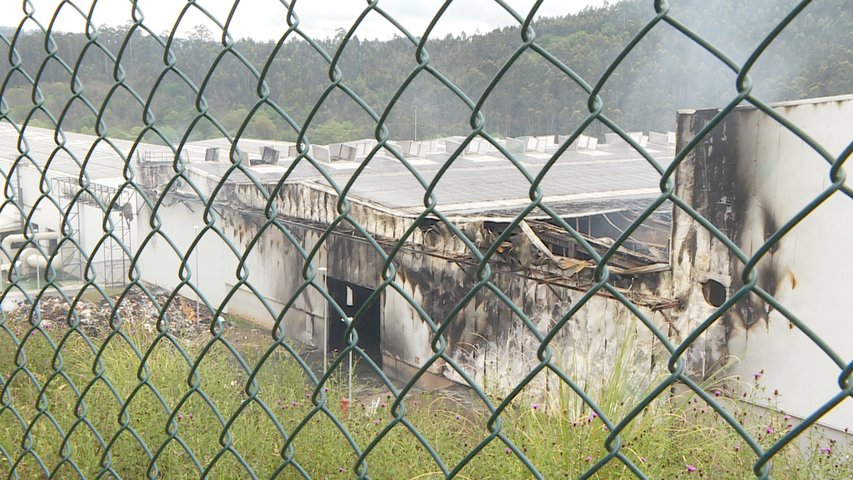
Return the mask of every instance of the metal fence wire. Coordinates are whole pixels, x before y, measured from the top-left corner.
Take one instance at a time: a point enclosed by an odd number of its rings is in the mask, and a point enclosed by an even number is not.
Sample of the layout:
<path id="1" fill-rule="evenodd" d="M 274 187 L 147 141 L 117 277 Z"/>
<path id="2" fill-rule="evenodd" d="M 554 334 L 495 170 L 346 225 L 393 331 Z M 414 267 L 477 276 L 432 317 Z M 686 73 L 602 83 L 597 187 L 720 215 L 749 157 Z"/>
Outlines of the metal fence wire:
<path id="1" fill-rule="evenodd" d="M 647 20 L 598 78 L 581 78 L 568 59 L 553 55 L 535 31 L 538 2 L 526 13 L 497 0 L 492 7 L 512 16 L 519 27 L 516 46 L 479 93 L 468 92 L 442 72 L 426 41 L 454 1 L 444 1 L 421 36 L 406 30 L 378 0 L 368 1 L 352 27 L 333 42 L 315 40 L 303 30 L 299 2 L 284 3 L 286 30 L 267 58 L 252 62 L 228 31 L 240 2 L 235 0 L 227 18 L 219 18 L 201 1 L 187 0 L 172 32 L 151 32 L 146 19 L 159 14 L 126 1 L 132 14 L 122 37 L 108 37 L 89 21 L 99 2 L 61 1 L 49 18 L 72 16 L 86 23 L 85 40 L 76 52 L 62 48 L 71 38 L 37 19 L 36 2 L 23 1 L 18 28 L 0 33 L 6 71 L 0 91 L 0 135 L 15 139 L 16 151 L 3 169 L 3 215 L 17 220 L 15 243 L 3 243 L 3 315 L 0 319 L 0 473 L 7 478 L 265 478 L 401 478 L 378 465 L 428 463 L 420 478 L 550 477 L 558 472 L 583 478 L 651 477 L 650 453 L 637 452 L 634 429 L 657 402 L 686 392 L 734 437 L 758 479 L 781 474 L 775 461 L 831 410 L 853 394 L 851 364 L 757 283 L 757 264 L 801 221 L 832 195 L 852 197 L 842 168 L 851 148 L 836 157 L 754 94 L 749 72 L 775 40 L 812 2 L 800 1 L 774 26 L 742 64 L 686 26 L 666 1 L 649 2 Z M 675 171 L 696 156 L 740 104 L 750 104 L 802 140 L 830 165 L 826 186 L 799 213 L 781 223 L 759 248 L 747 252 L 676 190 Z M 687 369 L 687 353 L 740 302 L 755 295 L 781 313 L 831 359 L 838 373 L 838 391 L 812 414 L 775 435 L 759 436 L 734 409 L 730 391 Z M 638 45 L 658 29 L 670 29 L 730 70 L 735 87 L 696 135 L 679 143 L 671 163 L 661 162 L 644 142 L 630 135 L 607 115 L 606 87 Z M 688 214 L 744 266 L 739 280 L 712 314 L 676 335 L 652 317 L 652 308 L 615 279 L 617 253 L 663 206 Z M 643 157 L 659 178 L 659 192 L 609 246 L 596 244 L 545 198 L 542 185 L 554 176 L 560 157 L 595 125 L 615 134 Z M 623 306 L 663 353 L 656 366 L 666 370 L 616 415 L 565 358 L 563 330 L 597 297 Z M 582 90 L 587 109 L 536 172 L 491 129 L 485 105 L 514 67 L 533 55 Z M 555 306 L 559 312 L 545 324 L 499 280 L 500 256 L 536 217 L 584 257 L 589 280 L 572 301 Z M 526 180 L 528 198 L 489 239 L 477 238 L 440 205 L 443 180 L 473 144 L 487 143 Z M 532 360 L 515 369 L 510 388 L 489 392 L 489 378 L 473 374 L 452 350 L 451 333 L 475 318 L 470 305 L 485 294 L 496 299 L 519 325 L 519 335 L 536 339 Z M 393 138 L 392 109 L 426 76 L 466 108 L 469 126 L 454 132 L 457 143 L 441 166 L 427 175 Z M 582 466 L 545 468 L 528 440 L 541 428 L 519 405 L 543 377 L 549 391 L 577 398 L 588 423 L 596 422 L 598 451 L 577 452 Z M 409 47 L 411 63 L 391 98 L 377 100 L 366 84 L 352 85 L 342 59 L 368 17 L 392 24 Z M 392 293 L 428 332 L 427 353 L 401 383 L 391 380 L 365 345 L 370 309 Z M 392 237 L 380 237 L 352 193 L 362 178 L 391 159 L 423 193 L 422 205 Z M 311 143 L 312 123 L 332 97 L 352 100 L 370 121 L 375 140 L 345 175 Z M 469 278 L 441 313 L 425 307 L 430 292 L 407 289 L 411 265 L 399 258 L 428 239 L 431 228 L 462 246 L 443 261 L 461 266 Z M 309 112 L 295 114 L 274 95 L 288 84 L 269 75 L 289 41 L 299 41 L 323 60 L 328 75 L 317 80 L 323 91 Z M 253 104 L 230 131 L 209 105 L 208 85 L 226 62 L 237 62 L 254 90 Z M 263 110 L 292 130 L 292 162 L 255 167 L 253 158 L 239 148 L 254 117 Z M 345 275 L 328 264 L 330 245 L 342 237 L 367 246 L 378 277 L 367 293 L 339 284 Z M 193 15 L 215 26 L 210 69 L 201 77 L 184 72 L 178 34 Z M 348 319 L 343 327 L 329 330 L 329 362 L 324 371 L 310 338 L 292 338 L 292 312 L 327 308 L 329 318 Z M 191 91 L 192 107 L 184 130 L 167 130 L 152 104 L 171 79 Z M 223 155 L 215 175 L 193 176 L 195 157 L 184 153 L 195 128 L 211 123 Z M 265 247 L 287 250 L 298 267 L 266 265 L 268 282 L 285 277 L 295 286 L 274 298 L 253 276 L 249 258 Z M 124 97 L 142 113 L 131 142 L 116 137 L 108 121 L 110 104 Z M 141 266 L 149 250 L 177 257 L 174 288 L 160 289 Z M 223 261 L 198 251 L 213 239 L 232 255 L 237 268 L 231 279 L 199 275 L 198 270 Z M 255 202 L 251 231 L 228 229 L 227 200 L 237 193 Z M 133 35 L 157 43 L 160 71 L 133 71 Z M 468 390 L 453 397 L 417 389 L 439 367 Z M 307 169 L 325 185 L 323 201 L 300 204 L 291 187 L 305 181 L 299 169 Z M 273 320 L 259 325 L 243 324 L 227 311 L 250 300 Z M 105 59 L 104 77 L 91 87 L 80 76 L 85 57 L 95 51 Z M 44 73 L 52 68 L 68 75 L 62 102 L 50 104 Z M 83 138 L 62 126 L 76 107 L 95 118 Z M 106 150 L 121 176 L 108 182 L 95 180 L 98 152 Z M 683 475 L 699 474 L 672 431 L 672 444 L 660 446 L 682 462 Z M 166 228 L 167 210 L 188 207 L 198 227 L 182 222 L 178 230 Z M 543 396 L 544 423 L 557 424 L 573 410 L 555 408 Z M 35 30 L 41 46 L 38 59 L 27 58 L 21 43 Z M 572 450 L 575 440 L 542 437 L 543 448 Z M 296 226 L 300 209 L 313 209 L 321 221 Z M 58 233 L 43 236 L 51 226 L 38 219 L 45 211 L 54 212 Z M 357 361 L 355 386 L 347 386 L 348 361 Z M 205 294 L 205 283 L 225 289 L 213 302 Z M 473 433 L 448 450 L 448 438 L 462 431 Z M 130 71 L 156 80 L 143 91 Z M 94 229 L 98 242 L 88 248 L 79 236 Z M 51 167 L 63 161 L 78 168 L 73 176 Z M 144 151 L 148 141 L 169 147 L 165 154 Z M 24 82 L 29 98 L 9 93 Z M 100 213 L 82 218 L 84 206 Z M 87 141 L 83 156 L 73 145 Z M 356 310 L 347 294 L 361 300 Z M 353 257 L 350 268 L 364 268 Z"/>

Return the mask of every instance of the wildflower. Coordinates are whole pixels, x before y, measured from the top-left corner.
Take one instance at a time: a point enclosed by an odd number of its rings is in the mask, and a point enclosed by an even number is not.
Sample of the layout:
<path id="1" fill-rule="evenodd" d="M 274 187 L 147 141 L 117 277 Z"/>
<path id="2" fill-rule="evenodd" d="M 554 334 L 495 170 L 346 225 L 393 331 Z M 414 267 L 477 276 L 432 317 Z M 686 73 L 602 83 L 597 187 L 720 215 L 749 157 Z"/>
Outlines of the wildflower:
<path id="1" fill-rule="evenodd" d="M 188 415 L 188 419 L 191 420 L 195 417 L 194 416 L 192 412 L 191 411 Z"/>
<path id="2" fill-rule="evenodd" d="M 179 414 L 177 418 L 178 418 L 179 422 L 180 421 L 184 419 L 184 415 L 183 414 Z"/>
<path id="3" fill-rule="evenodd" d="M 786 421 L 790 420 L 791 417 L 787 414 L 783 416 L 783 420 Z"/>
<path id="4" fill-rule="evenodd" d="M 765 430 L 767 434 L 771 434 L 775 433 L 774 429 L 770 426 L 768 425 Z"/>
<path id="5" fill-rule="evenodd" d="M 639 457 L 639 461 L 642 463 L 647 463 L 647 458 L 643 457 Z"/>
<path id="6" fill-rule="evenodd" d="M 326 393 L 330 390 L 329 389 L 328 387 L 324 387 L 324 393 Z"/>
<path id="7" fill-rule="evenodd" d="M 831 447 L 827 446 L 828 447 L 821 447 L 820 449 L 821 453 L 827 454 L 827 455 L 831 454 L 832 451 Z"/>
<path id="8" fill-rule="evenodd" d="M 698 468 L 692 465 L 688 464 L 686 466 L 687 472 L 691 473 L 696 471 L 697 469 Z"/>
<path id="9" fill-rule="evenodd" d="M 722 394 L 723 393 L 719 390 L 715 390 L 714 393 L 715 397 L 720 397 Z"/>
<path id="10" fill-rule="evenodd" d="M 741 448 L 740 445 L 736 444 L 734 447 L 734 451 L 737 452 L 739 452 Z"/>
<path id="11" fill-rule="evenodd" d="M 505 450 L 505 454 L 507 454 L 507 455 L 511 453 L 511 449 L 508 447 L 506 447 Z"/>
<path id="12" fill-rule="evenodd" d="M 339 467 L 339 470 L 338 468 L 339 473 L 343 473 L 345 471 L 344 467 Z"/>
<path id="13" fill-rule="evenodd" d="M 588 462 L 592 461 L 592 457 L 591 456 L 587 456 L 585 459 L 586 462 Z"/>
<path id="14" fill-rule="evenodd" d="M 461 420 L 461 416 L 457 414 L 455 417 L 456 420 Z"/>
<path id="15" fill-rule="evenodd" d="M 533 403 L 532 405 L 531 403 L 531 408 L 535 411 L 539 409 L 540 405 L 537 403 Z"/>

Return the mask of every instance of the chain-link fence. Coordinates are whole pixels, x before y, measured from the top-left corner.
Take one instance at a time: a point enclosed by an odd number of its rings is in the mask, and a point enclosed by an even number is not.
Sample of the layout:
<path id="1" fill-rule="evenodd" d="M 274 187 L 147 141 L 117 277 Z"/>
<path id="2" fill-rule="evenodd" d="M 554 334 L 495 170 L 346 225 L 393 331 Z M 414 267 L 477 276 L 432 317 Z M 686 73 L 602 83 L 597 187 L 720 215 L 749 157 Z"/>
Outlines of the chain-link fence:
<path id="1" fill-rule="evenodd" d="M 498 0 L 489 7 L 515 22 L 500 39 L 513 39 L 504 56 L 478 49 L 499 37 L 432 39 L 459 0 L 442 3 L 423 32 L 411 32 L 383 2 L 368 1 L 350 29 L 322 42 L 305 32 L 299 2 L 276 4 L 281 36 L 265 45 L 234 38 L 229 30 L 248 6 L 191 0 L 180 4 L 171 31 L 155 32 L 143 2 L 124 2 L 129 22 L 123 28 L 97 27 L 90 20 L 107 2 L 64 1 L 49 7 L 25 0 L 12 28 L 0 31 L 5 74 L 0 92 L 0 134 L 3 138 L 3 311 L 0 332 L 0 474 L 8 478 L 593 478 L 745 478 L 851 478 L 845 409 L 821 431 L 816 426 L 853 394 L 849 344 L 840 302 L 818 315 L 799 316 L 804 288 L 829 289 L 843 278 L 810 277 L 784 264 L 786 239 L 832 202 L 828 223 L 846 223 L 851 194 L 843 166 L 850 153 L 849 127 L 814 131 L 756 96 L 750 75 L 782 34 L 814 8 L 808 0 L 777 11 L 769 29 L 752 32 L 755 47 L 739 60 L 698 33 L 668 2 L 630 2 L 608 8 L 625 34 L 594 76 L 564 55 L 559 34 L 538 35 L 537 3 L 523 13 Z M 612 88 L 641 69 L 632 56 L 663 32 L 715 66 L 728 87 L 710 98 L 723 108 L 680 114 L 677 134 L 631 133 L 619 125 L 638 121 Z M 739 377 L 732 373 L 733 339 L 759 337 L 766 326 L 768 344 L 793 334 L 820 359 L 811 374 L 832 377 L 833 385 L 814 387 L 810 411 L 762 383 L 775 365 Z M 752 188 L 767 177 L 759 160 L 760 130 L 739 132 L 760 121 L 748 115 L 761 115 L 779 137 L 792 139 L 805 157 L 823 159 L 817 184 L 800 185 L 796 209 L 773 209 Z M 535 68 L 549 71 L 542 109 L 513 101 L 528 94 L 514 86 Z M 491 59 L 478 84 L 446 65 L 463 56 Z M 357 37 L 370 21 L 393 27 L 398 38 L 372 44 Z M 825 255 L 849 263 L 840 238 L 834 252 L 801 252 L 807 237 L 797 237 L 801 263 Z M 572 42 L 598 49 L 596 33 L 563 32 Z M 641 101 L 675 115 L 674 106 L 649 93 Z M 661 70 L 678 68 L 662 56 L 641 61 Z M 62 19 L 80 23 L 80 35 L 59 32 Z M 774 159 L 782 182 L 801 175 Z M 714 74 L 699 70 L 680 79 L 687 86 Z M 221 99 L 243 91 L 241 110 Z M 371 52 L 389 64 L 367 64 Z M 751 338 L 744 351 L 764 348 Z"/>

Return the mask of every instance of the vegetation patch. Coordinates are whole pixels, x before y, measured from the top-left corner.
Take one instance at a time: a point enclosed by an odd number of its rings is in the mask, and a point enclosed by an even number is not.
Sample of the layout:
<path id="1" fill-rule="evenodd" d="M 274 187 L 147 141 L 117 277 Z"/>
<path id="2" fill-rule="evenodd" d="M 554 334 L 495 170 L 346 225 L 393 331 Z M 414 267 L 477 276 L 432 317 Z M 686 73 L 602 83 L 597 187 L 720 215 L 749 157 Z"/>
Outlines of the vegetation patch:
<path id="1" fill-rule="evenodd" d="M 28 307 L 5 314 L 0 329 L 0 477 L 39 478 L 54 474 L 56 478 L 201 478 L 272 478 L 352 478 L 365 471 L 372 478 L 441 478 L 458 466 L 460 479 L 532 478 L 527 461 L 546 478 L 577 478 L 607 455 L 605 444 L 610 431 L 600 417 L 565 385 L 546 395 L 521 392 L 498 417 L 473 396 L 462 401 L 437 393 L 411 392 L 399 402 L 388 392 L 360 389 L 351 402 L 347 398 L 344 362 L 320 388 L 316 377 L 285 348 L 240 344 L 242 325 L 231 322 L 219 332 L 179 329 L 181 337 L 146 328 L 146 322 L 126 322 L 119 328 L 69 328 L 68 321 L 31 323 Z M 670 391 L 651 403 L 621 433 L 621 454 L 649 478 L 751 478 L 756 455 L 718 413 L 692 392 Z M 851 478 L 850 448 L 815 436 L 804 449 L 789 445 L 773 459 L 773 477 L 793 479 Z M 617 424 L 646 393 L 630 367 L 631 355 L 620 355 L 612 372 L 600 382 L 583 385 L 608 418 Z M 750 413 L 722 387 L 706 387 L 767 448 L 795 425 L 793 419 L 781 413 Z M 597 475 L 601 478 L 635 478 L 625 463 L 613 458 Z M 77 308 L 88 309 L 95 325 L 108 321 L 109 314 L 84 301 Z M 489 401 L 497 406 L 502 399 L 494 395 Z"/>

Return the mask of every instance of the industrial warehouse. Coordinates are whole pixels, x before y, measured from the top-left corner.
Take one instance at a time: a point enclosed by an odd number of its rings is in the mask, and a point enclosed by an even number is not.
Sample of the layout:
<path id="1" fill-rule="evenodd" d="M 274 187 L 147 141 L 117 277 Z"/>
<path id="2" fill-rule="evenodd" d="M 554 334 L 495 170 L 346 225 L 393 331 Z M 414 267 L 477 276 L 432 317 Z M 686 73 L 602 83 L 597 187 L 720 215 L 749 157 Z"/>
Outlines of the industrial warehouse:
<path id="1" fill-rule="evenodd" d="M 124 286 L 131 279 L 171 290 L 188 299 L 205 298 L 207 311 L 242 316 L 269 330 L 280 321 L 287 336 L 311 350 L 334 350 L 346 346 L 346 319 L 353 318 L 359 346 L 388 376 L 411 379 L 421 368 L 423 387 L 441 387 L 449 382 L 465 383 L 464 375 L 482 384 L 509 390 L 537 361 L 541 343 L 536 331 L 549 332 L 558 324 L 565 324 L 550 343 L 556 354 L 582 360 L 580 371 L 590 374 L 604 367 L 617 352 L 611 340 L 638 328 L 639 317 L 619 297 L 625 297 L 676 344 L 696 329 L 742 285 L 741 264 L 693 215 L 667 200 L 608 258 L 608 281 L 615 291 L 599 290 L 575 312 L 572 306 L 598 282 L 595 255 L 604 255 L 629 226 L 661 196 L 661 173 L 717 110 L 680 111 L 677 133 L 631 133 L 627 139 L 611 133 L 602 138 L 580 136 L 569 145 L 563 135 L 502 139 L 493 143 L 463 137 L 378 143 L 375 140 L 299 148 L 294 144 L 267 140 L 239 140 L 237 152 L 226 139 L 188 142 L 178 155 L 166 145 L 110 140 L 70 133 L 58 144 L 52 131 L 26 128 L 27 145 L 17 144 L 18 133 L 5 125 L 0 132 L 4 176 L 15 163 L 14 176 L 9 178 L 33 232 L 22 234 L 22 216 L 3 209 L 3 276 L 37 277 L 49 269 L 68 285 L 96 276 L 103 285 Z M 676 194 L 751 253 L 803 199 L 779 194 L 779 182 L 794 181 L 820 188 L 830 168 L 759 110 L 739 108 L 697 149 L 690 153 L 672 177 Z M 699 379 L 712 373 L 733 356 L 742 362 L 733 368 L 748 375 L 770 359 L 777 364 L 791 358 L 780 344 L 792 349 L 808 348 L 783 315 L 753 295 L 694 340 L 686 355 L 687 369 Z M 789 241 L 758 265 L 759 286 L 813 320 L 812 329 L 847 328 L 848 333 L 823 337 L 850 338 L 850 325 L 840 326 L 830 313 L 832 292 L 812 290 L 807 277 L 853 268 L 849 252 L 833 257 L 827 264 L 796 264 L 796 247 Z M 850 125 L 853 96 L 781 104 L 773 108 L 807 124 L 804 127 L 815 139 L 840 151 L 844 135 L 835 135 L 828 125 Z M 836 388 L 831 374 L 814 388 L 826 395 L 786 397 L 785 412 L 806 414 Z M 765 375 L 769 384 L 790 391 L 813 369 Z M 827 427 L 850 424 L 853 412 L 848 401 L 824 419 Z M 821 215 L 793 232 L 820 244 Z M 851 216 L 849 201 L 828 202 L 826 219 Z M 658 340 L 649 331 L 639 338 L 655 364 Z M 797 361 L 826 362 L 819 352 L 806 352 Z M 784 175 L 807 162 L 813 175 Z M 326 287 L 335 306 L 310 281 L 320 282 Z M 482 256 L 492 250 L 488 268 L 480 268 Z M 43 248 L 18 248 L 32 238 Z M 531 186 L 545 168 L 549 174 L 531 191 Z M 765 158 L 772 158 L 776 169 L 766 170 Z M 67 152 L 86 162 L 84 170 Z"/>

